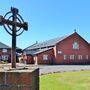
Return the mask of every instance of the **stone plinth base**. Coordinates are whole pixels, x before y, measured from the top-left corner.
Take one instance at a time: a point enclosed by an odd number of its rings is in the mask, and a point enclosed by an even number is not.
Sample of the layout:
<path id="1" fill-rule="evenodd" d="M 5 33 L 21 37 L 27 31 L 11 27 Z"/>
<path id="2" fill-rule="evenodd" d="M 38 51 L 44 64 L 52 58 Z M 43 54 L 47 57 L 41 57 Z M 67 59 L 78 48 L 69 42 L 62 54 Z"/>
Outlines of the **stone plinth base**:
<path id="1" fill-rule="evenodd" d="M 37 68 L 38 69 L 33 68 L 35 69 L 31 68 L 33 69 L 29 69 L 15 70 L 7 71 L 1 70 L 0 73 L 0 90 L 39 90 L 39 69 Z"/>

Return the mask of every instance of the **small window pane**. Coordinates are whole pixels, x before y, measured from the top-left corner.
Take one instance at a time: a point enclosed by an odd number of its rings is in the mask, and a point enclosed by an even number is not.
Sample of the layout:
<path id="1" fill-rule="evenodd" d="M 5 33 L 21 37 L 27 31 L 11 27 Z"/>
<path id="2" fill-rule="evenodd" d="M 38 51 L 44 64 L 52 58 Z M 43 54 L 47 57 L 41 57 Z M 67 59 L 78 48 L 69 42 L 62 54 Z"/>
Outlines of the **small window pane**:
<path id="1" fill-rule="evenodd" d="M 64 55 L 64 60 L 66 60 L 66 55 Z"/>
<path id="2" fill-rule="evenodd" d="M 82 55 L 78 55 L 78 59 L 81 60 L 82 60 Z"/>
<path id="3" fill-rule="evenodd" d="M 2 49 L 2 52 L 5 53 L 7 52 L 7 49 Z"/>
<path id="4" fill-rule="evenodd" d="M 2 60 L 8 60 L 8 55 L 2 55 Z"/>
<path id="5" fill-rule="evenodd" d="M 58 51 L 58 54 L 62 54 L 62 51 Z"/>
<path id="6" fill-rule="evenodd" d="M 70 55 L 70 60 L 74 60 L 74 55 Z"/>
<path id="7" fill-rule="evenodd" d="M 79 49 L 79 44 L 76 42 L 74 42 L 73 45 L 73 49 Z"/>
<path id="8" fill-rule="evenodd" d="M 48 55 L 43 55 L 43 60 L 48 60 Z"/>

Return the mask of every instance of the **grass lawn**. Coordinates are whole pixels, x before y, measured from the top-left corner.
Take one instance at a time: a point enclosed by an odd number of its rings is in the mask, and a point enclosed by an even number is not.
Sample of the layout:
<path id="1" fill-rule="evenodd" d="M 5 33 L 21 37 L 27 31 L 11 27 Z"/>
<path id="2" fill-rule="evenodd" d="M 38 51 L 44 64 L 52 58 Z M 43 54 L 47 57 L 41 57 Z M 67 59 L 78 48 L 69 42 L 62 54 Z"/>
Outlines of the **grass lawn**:
<path id="1" fill-rule="evenodd" d="M 40 76 L 40 90 L 90 90 L 90 71 L 79 71 L 75 72 L 69 72 L 57 73 L 45 75 Z"/>

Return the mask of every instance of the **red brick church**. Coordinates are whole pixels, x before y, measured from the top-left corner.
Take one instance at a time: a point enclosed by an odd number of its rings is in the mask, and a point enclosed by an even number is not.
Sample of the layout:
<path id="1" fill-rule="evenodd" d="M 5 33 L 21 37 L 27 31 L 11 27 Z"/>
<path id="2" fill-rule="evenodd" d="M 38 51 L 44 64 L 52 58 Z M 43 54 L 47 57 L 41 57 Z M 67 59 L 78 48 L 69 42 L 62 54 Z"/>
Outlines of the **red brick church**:
<path id="1" fill-rule="evenodd" d="M 8 61 L 9 62 L 11 55 L 11 48 L 3 43 L 1 41 L 0 43 L 0 61 Z"/>
<path id="2" fill-rule="evenodd" d="M 46 41 L 40 43 L 36 43 L 30 46 L 25 49 L 24 48 L 24 53 L 26 53 L 27 57 L 27 63 L 45 64 L 90 64 L 90 44 L 84 39 L 76 32 L 73 33 L 73 34 L 57 38 L 56 38 Z"/>
<path id="3" fill-rule="evenodd" d="M 0 63 L 2 61 L 11 62 L 11 47 L 1 42 L 0 43 Z M 16 49 L 16 62 L 18 62 L 18 55 L 17 54 L 22 53 L 22 50 L 21 49 L 17 47 Z"/>

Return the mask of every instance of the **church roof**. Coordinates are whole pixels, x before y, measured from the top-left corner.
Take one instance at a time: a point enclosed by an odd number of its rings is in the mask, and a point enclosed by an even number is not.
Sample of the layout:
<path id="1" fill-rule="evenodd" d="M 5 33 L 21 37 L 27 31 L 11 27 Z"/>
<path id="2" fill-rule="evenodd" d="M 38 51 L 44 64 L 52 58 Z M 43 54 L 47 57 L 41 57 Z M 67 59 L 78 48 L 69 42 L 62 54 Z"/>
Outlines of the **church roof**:
<path id="1" fill-rule="evenodd" d="M 30 46 L 23 50 L 31 50 L 41 48 L 47 47 L 56 46 L 54 45 L 61 41 L 68 37 L 69 36 L 62 36 L 64 37 L 60 37 L 49 40 L 43 42 L 37 43 L 34 44 Z"/>
<path id="2" fill-rule="evenodd" d="M 26 50 L 25 53 L 28 54 L 35 55 L 43 52 L 49 50 L 53 48 L 45 48 L 43 49 L 31 50 Z"/>
<path id="3" fill-rule="evenodd" d="M 2 48 L 9 49 L 10 47 L 1 42 L 0 43 L 0 48 Z"/>
<path id="4" fill-rule="evenodd" d="M 51 49 L 58 43 L 71 36 L 75 34 L 76 34 L 81 38 L 88 44 L 90 45 L 87 41 L 80 36 L 76 31 L 75 33 L 74 33 L 70 35 L 68 35 L 61 37 L 56 38 L 42 42 L 38 43 L 36 43 L 24 49 L 23 52 L 24 50 L 26 54 L 29 54 L 34 55 L 48 50 Z"/>

